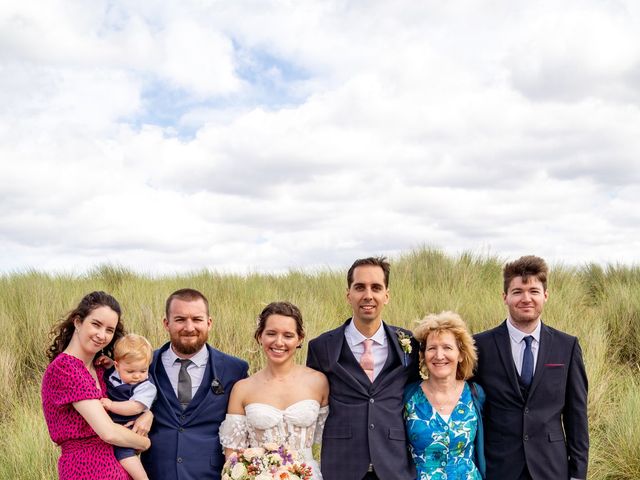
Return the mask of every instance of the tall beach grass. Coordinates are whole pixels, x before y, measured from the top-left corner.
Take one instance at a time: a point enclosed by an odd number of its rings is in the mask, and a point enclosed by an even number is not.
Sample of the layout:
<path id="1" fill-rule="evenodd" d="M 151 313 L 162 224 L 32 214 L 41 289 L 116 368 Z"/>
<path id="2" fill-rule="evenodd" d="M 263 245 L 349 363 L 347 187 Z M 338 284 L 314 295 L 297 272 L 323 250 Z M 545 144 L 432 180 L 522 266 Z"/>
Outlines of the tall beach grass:
<path id="1" fill-rule="evenodd" d="M 0 385 L 0 425 L 4 434 L 0 439 L 0 477 L 23 480 L 56 478 L 57 447 L 50 441 L 41 411 L 39 393 L 41 376 L 47 363 L 45 352 L 49 342 L 48 333 L 53 325 L 89 291 L 102 289 L 114 295 L 122 304 L 126 329 L 144 335 L 157 347 L 167 339 L 162 324 L 165 297 L 178 288 L 191 287 L 202 291 L 209 298 L 214 322 L 210 342 L 219 349 L 248 360 L 255 371 L 263 365 L 263 360 L 253 340 L 256 316 L 267 303 L 276 300 L 291 300 L 302 309 L 309 339 L 341 324 L 351 313 L 345 300 L 346 270 L 306 272 L 295 270 L 279 275 L 224 275 L 207 271 L 157 278 L 138 274 L 121 267 L 103 265 L 84 275 L 53 275 L 30 271 L 0 276 Z M 552 265 L 549 287 L 550 297 L 545 309 L 545 322 L 580 338 L 590 383 L 589 408 L 591 443 L 589 478 L 607 480 L 637 480 L 640 476 L 640 268 L 625 265 L 609 266 L 586 265 L 581 268 Z M 409 328 L 427 313 L 450 309 L 459 312 L 474 333 L 492 327 L 505 319 L 505 308 L 502 301 L 501 259 L 470 254 L 450 257 L 437 250 L 425 248 L 415 250 L 392 260 L 391 301 L 384 314 L 389 322 Z M 303 362 L 307 351 L 303 347 L 298 361 Z"/>

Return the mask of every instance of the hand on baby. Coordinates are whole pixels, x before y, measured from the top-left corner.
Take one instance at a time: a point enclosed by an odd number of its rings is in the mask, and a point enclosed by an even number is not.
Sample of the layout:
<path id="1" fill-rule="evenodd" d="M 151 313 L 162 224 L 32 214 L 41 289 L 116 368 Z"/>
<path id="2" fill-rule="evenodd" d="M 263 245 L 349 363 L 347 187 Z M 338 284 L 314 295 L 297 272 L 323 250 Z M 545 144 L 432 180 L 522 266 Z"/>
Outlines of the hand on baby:
<path id="1" fill-rule="evenodd" d="M 112 400 L 111 400 L 108 398 L 101 398 L 100 401 L 105 410 L 110 411 L 112 404 Z"/>

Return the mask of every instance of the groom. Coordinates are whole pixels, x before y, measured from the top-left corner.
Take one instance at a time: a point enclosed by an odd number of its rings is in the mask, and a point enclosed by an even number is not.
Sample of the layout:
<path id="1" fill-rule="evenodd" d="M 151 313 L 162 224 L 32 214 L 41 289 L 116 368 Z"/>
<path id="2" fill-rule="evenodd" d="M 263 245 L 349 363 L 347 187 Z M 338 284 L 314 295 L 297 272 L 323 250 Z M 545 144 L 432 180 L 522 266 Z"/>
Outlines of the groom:
<path id="1" fill-rule="evenodd" d="M 321 469 L 324 477 L 331 480 L 373 480 L 377 479 L 412 480 L 416 477 L 415 468 L 408 454 L 403 416 L 402 417 L 404 384 L 418 379 L 418 346 L 415 340 L 401 342 L 402 338 L 410 338 L 411 332 L 387 324 L 382 321 L 382 310 L 389 300 L 389 263 L 383 258 L 371 257 L 355 261 L 347 273 L 347 299 L 353 310 L 353 316 L 340 327 L 323 334 L 309 343 L 307 365 L 325 374 L 330 382 L 330 412 L 323 432 Z"/>

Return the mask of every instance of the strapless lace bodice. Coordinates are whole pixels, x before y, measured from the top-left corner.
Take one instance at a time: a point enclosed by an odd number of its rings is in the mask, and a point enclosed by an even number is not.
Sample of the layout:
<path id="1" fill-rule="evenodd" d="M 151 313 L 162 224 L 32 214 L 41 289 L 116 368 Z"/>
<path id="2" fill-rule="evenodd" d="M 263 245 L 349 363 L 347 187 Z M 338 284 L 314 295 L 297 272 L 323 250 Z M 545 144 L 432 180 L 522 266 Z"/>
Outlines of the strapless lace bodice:
<path id="1" fill-rule="evenodd" d="M 280 444 L 287 444 L 290 448 L 302 451 L 310 448 L 315 443 L 320 443 L 323 427 L 328 414 L 328 406 L 322 407 L 316 400 L 309 399 L 299 401 L 282 410 L 270 405 L 262 403 L 252 403 L 245 406 L 245 415 L 227 414 L 225 420 L 221 425 L 219 434 L 221 443 L 226 448 L 236 449 L 261 446 L 265 443 L 270 442 Z"/>

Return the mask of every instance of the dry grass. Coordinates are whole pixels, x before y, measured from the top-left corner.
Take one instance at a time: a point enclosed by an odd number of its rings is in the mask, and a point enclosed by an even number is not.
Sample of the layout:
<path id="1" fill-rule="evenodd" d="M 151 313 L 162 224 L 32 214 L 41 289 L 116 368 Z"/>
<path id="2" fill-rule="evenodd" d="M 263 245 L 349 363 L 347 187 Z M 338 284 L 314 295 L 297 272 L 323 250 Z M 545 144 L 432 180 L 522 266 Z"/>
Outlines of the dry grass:
<path id="1" fill-rule="evenodd" d="M 45 351 L 51 326 L 78 302 L 85 293 L 99 288 L 112 293 L 122 304 L 127 329 L 146 336 L 157 347 L 167 340 L 161 323 L 165 298 L 174 290 L 187 286 L 199 289 L 209 297 L 215 324 L 210 340 L 217 348 L 249 360 L 253 370 L 260 368 L 263 361 L 252 339 L 256 316 L 265 304 L 275 300 L 288 300 L 297 304 L 303 312 L 309 339 L 342 323 L 350 314 L 345 298 L 345 272 L 320 271 L 311 273 L 292 271 L 284 275 L 221 275 L 204 271 L 186 275 L 157 278 L 142 276 L 125 269 L 106 265 L 98 267 L 86 276 L 50 275 L 29 271 L 0 277 L 0 324 L 3 334 L 0 338 L 0 426 L 5 434 L 0 442 L 0 478 L 25 479 L 55 478 L 58 450 L 49 439 L 40 409 L 39 384 L 46 362 Z M 590 265 L 580 269 L 557 267 L 552 271 L 545 317 L 548 324 L 580 337 L 590 382 L 589 409 L 591 444 L 590 479 L 640 479 L 640 370 L 640 269 L 626 266 L 601 267 Z M 391 301 L 384 317 L 392 323 L 411 328 L 412 324 L 427 313 L 448 310 L 459 311 L 474 333 L 494 326 L 506 316 L 501 296 L 501 259 L 466 254 L 453 259 L 436 250 L 418 249 L 394 260 L 391 281 Z M 303 349 L 299 356 L 302 363 L 307 352 Z"/>

